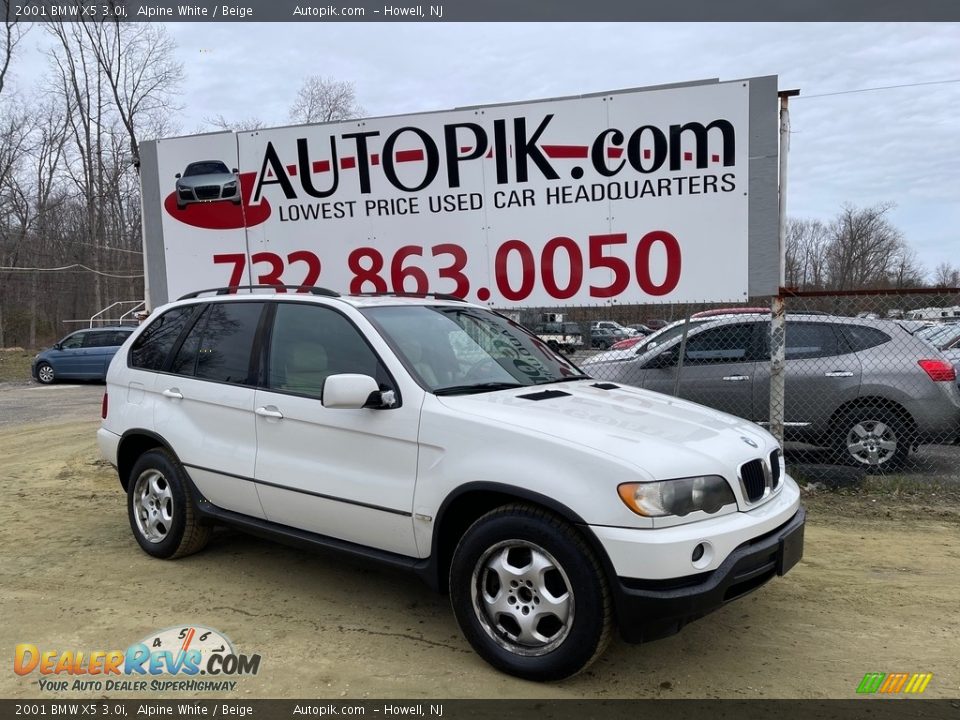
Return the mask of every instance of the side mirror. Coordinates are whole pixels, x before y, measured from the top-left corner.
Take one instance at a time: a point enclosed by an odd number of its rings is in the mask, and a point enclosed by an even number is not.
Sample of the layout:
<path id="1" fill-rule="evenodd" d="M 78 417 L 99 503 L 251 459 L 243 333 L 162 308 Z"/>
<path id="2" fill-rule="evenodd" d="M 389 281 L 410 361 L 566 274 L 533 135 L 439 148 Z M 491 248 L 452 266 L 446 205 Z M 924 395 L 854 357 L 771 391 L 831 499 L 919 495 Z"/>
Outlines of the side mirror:
<path id="1" fill-rule="evenodd" d="M 335 409 L 354 409 L 391 407 L 390 398 L 386 397 L 390 393 L 381 393 L 377 382 L 371 377 L 367 375 L 345 373 L 328 376 L 324 382 L 322 403 L 324 407 Z"/>
<path id="2" fill-rule="evenodd" d="M 58 350 L 62 350 L 62 343 L 60 342 L 58 342 L 53 345 L 54 350 L 55 349 Z"/>
<path id="3" fill-rule="evenodd" d="M 176 179 L 180 179 L 182 177 L 181 173 L 176 173 L 175 177 Z"/>
<path id="4" fill-rule="evenodd" d="M 238 174 L 239 172 L 240 171 L 236 168 L 233 168 L 232 171 L 233 174 Z"/>
<path id="5" fill-rule="evenodd" d="M 650 369 L 664 369 L 677 365 L 679 357 L 679 349 L 673 348 L 653 357 L 646 363 L 645 368 Z"/>

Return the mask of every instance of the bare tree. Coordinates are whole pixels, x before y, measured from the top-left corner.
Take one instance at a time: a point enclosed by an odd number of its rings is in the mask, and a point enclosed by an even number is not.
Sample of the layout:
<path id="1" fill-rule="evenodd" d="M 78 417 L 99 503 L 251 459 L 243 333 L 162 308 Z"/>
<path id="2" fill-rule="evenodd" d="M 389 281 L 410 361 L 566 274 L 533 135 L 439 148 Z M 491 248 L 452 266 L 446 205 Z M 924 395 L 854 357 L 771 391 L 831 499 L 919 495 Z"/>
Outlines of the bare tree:
<path id="1" fill-rule="evenodd" d="M 247 118 L 235 120 L 229 120 L 220 114 L 210 117 L 205 117 L 204 122 L 215 129 L 240 132 L 258 130 L 264 127 L 264 122 L 259 118 L 252 116 Z"/>
<path id="2" fill-rule="evenodd" d="M 314 123 L 347 120 L 362 116 L 366 111 L 357 103 L 354 84 L 350 82 L 336 80 L 319 76 L 310 76 L 305 79 L 289 112 L 290 119 L 298 123 Z"/>
<path id="3" fill-rule="evenodd" d="M 890 202 L 866 208 L 845 205 L 830 227 L 830 241 L 826 255 L 831 287 L 838 290 L 857 289 L 872 287 L 888 287 L 915 273 L 915 260 L 908 254 L 906 244 L 900 231 L 890 223 L 887 215 L 893 206 Z"/>
<path id="4" fill-rule="evenodd" d="M 0 52 L 0 94 L 3 90 L 7 74 L 15 48 L 29 29 L 29 25 L 19 22 L 11 16 L 12 2 L 4 2 L 4 25 L 3 46 Z"/>
<path id="5" fill-rule="evenodd" d="M 785 281 L 787 286 L 803 290 L 823 289 L 826 281 L 826 251 L 829 244 L 829 234 L 826 226 L 819 220 L 788 218 L 785 253 Z"/>
<path id="6" fill-rule="evenodd" d="M 937 266 L 934 272 L 934 287 L 949 287 L 951 288 L 960 287 L 960 269 L 945 261 Z"/>
<path id="7" fill-rule="evenodd" d="M 183 65 L 173 59 L 176 46 L 164 27 L 146 23 L 121 23 L 117 21 L 81 23 L 89 45 L 111 94 L 116 110 L 129 138 L 131 164 L 139 170 L 140 165 L 138 135 L 142 128 L 159 120 L 158 115 L 168 119 L 171 113 L 179 109 L 172 100 L 183 76 Z"/>

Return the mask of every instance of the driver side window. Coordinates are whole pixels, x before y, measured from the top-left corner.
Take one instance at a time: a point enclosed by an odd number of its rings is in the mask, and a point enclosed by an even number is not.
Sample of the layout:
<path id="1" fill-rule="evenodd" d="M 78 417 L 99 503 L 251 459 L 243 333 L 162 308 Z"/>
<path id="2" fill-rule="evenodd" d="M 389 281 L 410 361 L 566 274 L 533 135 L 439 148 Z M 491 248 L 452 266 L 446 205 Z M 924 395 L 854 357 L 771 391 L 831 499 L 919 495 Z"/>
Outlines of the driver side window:
<path id="1" fill-rule="evenodd" d="M 754 337 L 754 324 L 735 324 L 711 328 L 689 337 L 686 344 L 684 364 L 709 364 L 746 362 L 755 360 Z"/>
<path id="2" fill-rule="evenodd" d="M 297 303 L 278 303 L 271 336 L 268 361 L 267 386 L 272 389 L 321 399 L 325 379 L 333 374 L 350 373 L 368 375 L 376 380 L 381 390 L 394 390 L 393 383 L 382 363 L 358 331 L 343 315 L 326 307 Z"/>
<path id="3" fill-rule="evenodd" d="M 82 347 L 83 343 L 83 333 L 77 333 L 66 338 L 61 344 L 62 349 L 76 349 Z"/>

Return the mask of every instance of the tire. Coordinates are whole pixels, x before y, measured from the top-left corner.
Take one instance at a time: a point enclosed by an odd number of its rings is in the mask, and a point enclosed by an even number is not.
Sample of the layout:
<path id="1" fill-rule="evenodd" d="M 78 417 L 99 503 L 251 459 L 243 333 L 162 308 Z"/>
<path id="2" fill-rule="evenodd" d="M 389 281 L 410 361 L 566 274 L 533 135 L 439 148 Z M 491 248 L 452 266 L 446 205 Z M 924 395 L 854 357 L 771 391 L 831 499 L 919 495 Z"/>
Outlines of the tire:
<path id="1" fill-rule="evenodd" d="M 547 344 L 548 348 L 554 352 L 559 352 L 560 349 L 558 343 L 555 341 L 548 341 Z"/>
<path id="2" fill-rule="evenodd" d="M 39 382 L 43 384 L 53 384 L 56 380 L 55 372 L 52 366 L 46 362 L 41 362 L 37 367 L 37 377 Z"/>
<path id="3" fill-rule="evenodd" d="M 582 671 L 601 655 L 610 640 L 612 624 L 612 605 L 606 578 L 594 553 L 571 525 L 548 511 L 528 504 L 512 504 L 494 510 L 481 517 L 463 535 L 452 558 L 449 579 L 451 603 L 462 632 L 477 654 L 498 670 L 525 679 L 537 681 L 560 680 Z"/>
<path id="4" fill-rule="evenodd" d="M 163 559 L 175 559 L 200 551 L 210 539 L 211 528 L 200 524 L 192 495 L 189 490 L 184 470 L 168 451 L 156 447 L 140 456 L 132 469 L 128 486 L 128 517 L 133 534 L 141 548 L 149 555 Z"/>
<path id="5" fill-rule="evenodd" d="M 875 408 L 863 407 L 845 413 L 836 427 L 834 452 L 838 460 L 846 464 L 882 472 L 899 468 L 903 465 L 907 458 L 912 444 L 907 423 L 898 415 L 885 408 Z"/>

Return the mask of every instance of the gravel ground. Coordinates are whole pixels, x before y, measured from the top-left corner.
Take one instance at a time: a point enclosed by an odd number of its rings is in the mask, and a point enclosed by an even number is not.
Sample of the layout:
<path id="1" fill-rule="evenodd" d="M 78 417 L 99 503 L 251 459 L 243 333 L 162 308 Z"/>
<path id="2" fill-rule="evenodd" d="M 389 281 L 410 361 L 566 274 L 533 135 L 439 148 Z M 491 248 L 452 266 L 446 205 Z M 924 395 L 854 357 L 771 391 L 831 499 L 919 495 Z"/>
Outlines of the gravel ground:
<path id="1" fill-rule="evenodd" d="M 788 575 L 684 629 L 679 635 L 639 647 L 615 642 L 589 671 L 563 682 L 540 686 L 501 675 L 484 664 L 463 641 L 444 597 L 433 594 L 413 578 L 328 555 L 306 553 L 229 531 L 220 532 L 205 552 L 174 562 L 153 560 L 139 550 L 129 531 L 123 495 L 113 470 L 98 459 L 94 439 L 103 385 L 58 385 L 51 389 L 21 383 L 0 385 L 0 441 L 4 498 L 0 510 L 0 644 L 11 658 L 15 644 L 29 642 L 51 649 L 107 650 L 125 648 L 158 628 L 198 623 L 223 631 L 242 652 L 262 655 L 260 674 L 241 680 L 237 691 L 223 697 L 446 698 L 815 697 L 850 698 L 865 672 L 933 672 L 926 697 L 960 696 L 960 670 L 955 659 L 960 626 L 960 502 L 955 494 L 845 492 L 806 492 L 809 514 L 804 561 Z M 40 692 L 36 674 L 24 678 L 0 672 L 0 697 L 152 697 L 151 693 Z"/>

